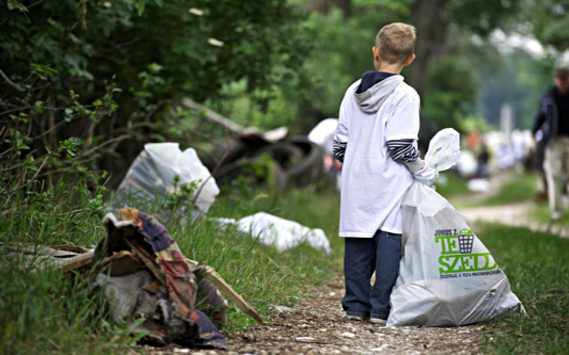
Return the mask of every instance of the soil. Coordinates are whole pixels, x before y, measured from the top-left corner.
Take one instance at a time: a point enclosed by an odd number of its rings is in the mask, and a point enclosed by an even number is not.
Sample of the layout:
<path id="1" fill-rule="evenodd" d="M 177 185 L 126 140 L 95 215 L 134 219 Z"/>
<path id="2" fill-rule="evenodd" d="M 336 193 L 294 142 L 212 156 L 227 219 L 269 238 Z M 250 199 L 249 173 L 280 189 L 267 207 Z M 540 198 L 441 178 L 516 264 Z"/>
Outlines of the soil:
<path id="1" fill-rule="evenodd" d="M 532 201 L 525 201 L 523 202 L 491 207 L 456 208 L 459 213 L 472 227 L 477 221 L 494 223 L 498 223 L 511 226 L 527 228 L 534 231 L 548 232 L 563 238 L 569 238 L 569 226 L 565 226 L 553 223 L 539 223 L 529 216 L 530 211 L 535 208 L 536 204 Z M 496 175 L 489 179 L 490 185 L 490 189 L 486 192 L 472 193 L 465 195 L 453 197 L 450 202 L 463 199 L 467 199 L 472 202 L 482 201 L 498 193 L 501 185 L 513 178 L 514 173 L 510 171 L 506 171 Z"/>
<path id="2" fill-rule="evenodd" d="M 341 307 L 341 300 L 343 296 L 343 280 L 341 274 L 336 274 L 332 282 L 319 287 L 312 287 L 306 290 L 307 297 L 300 299 L 294 308 L 277 307 L 270 318 L 272 324 L 253 327 L 243 332 L 232 333 L 227 336 L 230 347 L 227 351 L 172 348 L 154 349 L 153 354 L 183 354 L 206 355 L 223 354 L 227 355 L 248 354 L 263 355 L 270 354 L 402 354 L 480 354 L 480 341 L 484 334 L 490 330 L 483 325 L 442 328 L 385 327 L 372 324 L 368 321 L 353 321 L 347 319 Z"/>

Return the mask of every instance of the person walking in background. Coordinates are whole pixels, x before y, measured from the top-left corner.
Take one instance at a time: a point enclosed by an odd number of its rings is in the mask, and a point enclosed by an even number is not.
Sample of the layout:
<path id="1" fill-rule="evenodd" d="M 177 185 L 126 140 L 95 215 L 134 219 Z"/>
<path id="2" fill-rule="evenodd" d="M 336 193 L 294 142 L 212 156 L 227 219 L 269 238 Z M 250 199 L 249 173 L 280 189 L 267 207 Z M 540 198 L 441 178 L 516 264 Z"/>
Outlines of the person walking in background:
<path id="1" fill-rule="evenodd" d="M 562 193 L 567 174 L 569 171 L 569 69 L 565 68 L 557 68 L 554 72 L 554 86 L 546 91 L 540 102 L 540 108 L 536 116 L 532 130 L 532 134 L 537 144 L 542 144 L 545 149 L 545 155 L 543 167 L 545 173 L 549 203 L 552 221 L 559 220 L 563 215 Z"/>

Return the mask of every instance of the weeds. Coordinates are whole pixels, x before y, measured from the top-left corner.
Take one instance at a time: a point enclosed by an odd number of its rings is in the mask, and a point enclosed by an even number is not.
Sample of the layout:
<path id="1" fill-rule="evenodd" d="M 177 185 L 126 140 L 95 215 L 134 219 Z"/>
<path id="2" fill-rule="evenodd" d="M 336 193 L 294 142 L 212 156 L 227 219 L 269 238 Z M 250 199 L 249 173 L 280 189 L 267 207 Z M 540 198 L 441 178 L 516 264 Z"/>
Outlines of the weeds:
<path id="1" fill-rule="evenodd" d="M 294 306 L 306 284 L 317 284 L 339 266 L 326 257 L 324 252 L 315 250 L 305 245 L 280 253 L 275 248 L 259 244 L 255 238 L 240 233 L 233 228 L 223 229 L 212 219 L 219 217 L 238 218 L 261 211 L 296 220 L 310 227 L 320 227 L 324 229 L 332 243 L 335 255 L 341 255 L 342 249 L 337 235 L 339 208 L 338 194 L 313 188 L 300 191 L 292 190 L 278 195 L 266 190 L 250 189 L 251 194 L 241 196 L 235 191 L 223 193 L 210 210 L 206 218 L 196 219 L 191 213 L 179 214 L 169 222 L 162 220 L 186 257 L 211 265 L 250 303 L 261 313 L 268 313 L 272 305 Z M 130 335 L 132 328 L 112 324 L 101 294 L 89 294 L 89 285 L 48 271 L 34 273 L 19 269 L 17 260 L 9 264 L 1 264 L 0 277 L 4 284 L 0 291 L 0 347 L 3 353 L 101 353 L 124 352 L 133 346 L 135 338 Z M 0 242 L 27 242 L 46 245 L 68 243 L 89 247 L 93 246 L 106 234 L 100 222 L 105 209 L 104 186 L 87 189 L 85 176 L 73 175 L 62 181 L 51 182 L 49 190 L 31 189 L 26 203 L 6 202 L 7 209 L 0 217 Z M 166 206 L 184 209 L 187 204 L 179 199 L 183 197 L 191 202 L 190 195 L 183 194 L 165 199 L 174 203 L 164 204 L 164 198 L 152 203 L 141 201 L 147 213 L 164 215 L 177 211 L 165 210 Z M 255 322 L 230 303 L 226 332 L 237 331 L 253 325 Z M 76 182 L 70 190 L 68 180 Z"/>
<path id="2" fill-rule="evenodd" d="M 492 253 L 508 276 L 512 290 L 524 304 L 528 317 L 521 317 L 514 319 L 497 318 L 489 323 L 493 333 L 485 338 L 482 345 L 485 352 L 492 354 L 530 353 L 557 354 L 569 354 L 569 338 L 567 331 L 569 324 L 569 266 L 566 261 L 569 260 L 569 241 L 550 234 L 534 232 L 524 228 L 517 228 L 498 225 L 482 225 L 477 234 Z"/>

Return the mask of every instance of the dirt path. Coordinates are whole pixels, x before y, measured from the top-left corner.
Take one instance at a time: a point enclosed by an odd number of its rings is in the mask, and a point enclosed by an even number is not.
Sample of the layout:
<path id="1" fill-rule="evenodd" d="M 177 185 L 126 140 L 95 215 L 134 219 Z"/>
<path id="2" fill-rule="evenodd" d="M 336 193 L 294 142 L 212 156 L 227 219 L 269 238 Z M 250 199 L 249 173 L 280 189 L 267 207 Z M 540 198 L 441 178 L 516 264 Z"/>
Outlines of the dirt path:
<path id="1" fill-rule="evenodd" d="M 459 213 L 469 224 L 473 224 L 479 221 L 486 222 L 499 223 L 512 226 L 528 228 L 535 231 L 549 232 L 564 238 L 569 238 L 569 226 L 562 226 L 554 224 L 544 223 L 540 223 L 528 216 L 530 211 L 536 206 L 532 200 L 519 203 L 489 207 L 457 208 Z M 497 175 L 490 179 L 490 191 L 482 193 L 474 193 L 467 195 L 452 198 L 450 202 L 461 199 L 468 199 L 471 201 L 482 201 L 498 193 L 501 184 L 511 179 L 515 175 L 511 172 L 506 172 Z"/>
<path id="2" fill-rule="evenodd" d="M 265 354 L 436 354 L 479 354 L 479 343 L 484 331 L 484 326 L 476 326 L 449 328 L 433 328 L 387 327 L 374 325 L 368 322 L 348 321 L 341 307 L 341 299 L 343 295 L 343 278 L 337 274 L 335 281 L 321 287 L 307 290 L 310 296 L 300 300 L 294 310 L 275 311 L 271 321 L 277 326 L 259 326 L 237 335 L 230 340 L 234 353 Z"/>
<path id="3" fill-rule="evenodd" d="M 535 221 L 528 217 L 528 213 L 536 206 L 531 202 L 524 202 L 522 203 L 491 207 L 465 208 L 459 208 L 458 211 L 461 215 L 468 223 L 472 224 L 478 221 L 498 223 L 512 226 L 523 227 L 536 231 L 548 232 L 564 238 L 569 238 L 569 227 L 546 223 L 540 223 Z"/>
<path id="4" fill-rule="evenodd" d="M 242 332 L 231 334 L 228 338 L 231 347 L 226 351 L 173 348 L 156 349 L 151 353 L 158 354 L 231 355 L 246 354 L 256 355 L 281 354 L 299 355 L 306 354 L 434 354 L 478 354 L 480 340 L 486 330 L 484 326 L 472 326 L 448 328 L 432 328 L 388 327 L 373 325 L 368 322 L 348 321 L 340 307 L 343 291 L 343 279 L 339 273 L 327 284 L 320 287 L 312 287 L 306 290 L 307 297 L 300 300 L 294 308 L 278 307 L 271 317 L 272 325 L 256 326 Z"/>

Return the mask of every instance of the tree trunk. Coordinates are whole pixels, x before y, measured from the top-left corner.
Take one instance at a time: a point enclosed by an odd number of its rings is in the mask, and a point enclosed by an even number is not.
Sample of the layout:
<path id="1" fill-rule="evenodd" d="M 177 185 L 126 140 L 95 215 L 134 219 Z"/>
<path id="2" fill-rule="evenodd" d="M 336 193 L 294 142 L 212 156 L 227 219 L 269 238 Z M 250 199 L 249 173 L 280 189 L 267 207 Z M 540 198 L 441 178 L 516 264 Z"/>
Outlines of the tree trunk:
<path id="1" fill-rule="evenodd" d="M 430 63 L 434 58 L 441 57 L 441 52 L 444 51 L 447 37 L 448 17 L 446 6 L 449 0 L 417 0 L 414 5 L 412 15 L 412 24 L 416 27 L 417 33 L 417 39 L 415 51 L 416 57 L 414 63 L 409 66 L 407 70 L 406 81 L 417 90 L 418 94 L 423 97 L 428 67 Z"/>

